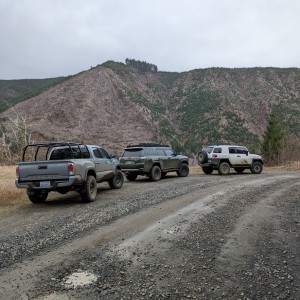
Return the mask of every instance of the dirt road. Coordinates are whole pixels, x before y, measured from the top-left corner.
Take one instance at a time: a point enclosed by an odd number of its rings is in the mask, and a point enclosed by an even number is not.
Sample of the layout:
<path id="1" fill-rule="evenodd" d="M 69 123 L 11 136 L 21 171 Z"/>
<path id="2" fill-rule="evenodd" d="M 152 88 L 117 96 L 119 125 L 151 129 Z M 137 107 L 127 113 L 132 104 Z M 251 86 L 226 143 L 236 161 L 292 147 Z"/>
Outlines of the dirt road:
<path id="1" fill-rule="evenodd" d="M 25 204 L 10 213 L 0 213 L 0 299 L 35 299 L 39 300 L 74 299 L 300 299 L 300 172 L 271 172 L 258 175 L 247 173 L 241 175 L 233 174 L 227 176 L 194 174 L 186 178 L 169 175 L 159 182 L 150 182 L 142 177 L 134 182 L 125 182 L 121 190 L 110 190 L 105 182 L 100 184 L 97 201 L 84 205 L 77 194 L 57 195 L 42 205 Z"/>

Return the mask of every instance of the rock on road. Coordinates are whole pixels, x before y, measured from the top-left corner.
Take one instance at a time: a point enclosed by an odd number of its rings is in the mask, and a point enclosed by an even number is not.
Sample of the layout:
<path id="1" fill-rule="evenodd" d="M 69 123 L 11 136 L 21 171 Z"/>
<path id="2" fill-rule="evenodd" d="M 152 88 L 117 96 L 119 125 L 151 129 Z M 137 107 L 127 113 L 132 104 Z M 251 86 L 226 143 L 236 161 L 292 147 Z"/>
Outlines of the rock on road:
<path id="1" fill-rule="evenodd" d="M 95 202 L 87 204 L 82 203 L 78 194 L 57 195 L 43 204 L 35 205 L 28 202 L 8 213 L 0 213 L 0 299 L 34 299 L 38 300 L 75 299 L 300 299 L 300 172 L 265 172 L 259 175 L 245 174 L 231 174 L 227 176 L 196 174 L 181 178 L 171 174 L 158 182 L 151 182 L 142 177 L 134 182 L 126 181 L 121 190 L 110 190 L 105 182 L 98 185 L 98 196 Z"/>

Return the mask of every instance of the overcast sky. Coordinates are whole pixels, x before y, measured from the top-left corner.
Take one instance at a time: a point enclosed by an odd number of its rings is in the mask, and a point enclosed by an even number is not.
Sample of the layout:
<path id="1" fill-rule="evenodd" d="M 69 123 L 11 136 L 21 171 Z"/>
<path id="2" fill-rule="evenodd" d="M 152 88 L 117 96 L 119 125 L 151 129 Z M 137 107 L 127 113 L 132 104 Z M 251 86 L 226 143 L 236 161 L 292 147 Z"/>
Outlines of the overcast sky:
<path id="1" fill-rule="evenodd" d="M 220 67 L 300 67 L 300 0 L 295 0 L 0 0 L 0 79 L 43 78 L 72 75 L 109 60 L 124 62 L 127 57 L 156 64 L 159 71 L 172 71 L 181 72 L 199 68 Z"/>

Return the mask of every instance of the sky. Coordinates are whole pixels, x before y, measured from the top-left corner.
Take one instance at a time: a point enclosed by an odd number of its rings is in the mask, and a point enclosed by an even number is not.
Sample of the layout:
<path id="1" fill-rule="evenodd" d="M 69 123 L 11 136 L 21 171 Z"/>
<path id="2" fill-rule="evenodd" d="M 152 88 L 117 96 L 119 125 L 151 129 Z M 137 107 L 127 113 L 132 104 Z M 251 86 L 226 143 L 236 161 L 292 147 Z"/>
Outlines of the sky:
<path id="1" fill-rule="evenodd" d="M 125 63 L 126 58 L 144 61 L 157 65 L 159 71 L 179 72 L 212 67 L 238 68 L 243 67 L 300 67 L 300 0 L 294 0 L 0 0 L 0 79 L 25 79 L 46 78 L 73 75 L 110 60 Z"/>

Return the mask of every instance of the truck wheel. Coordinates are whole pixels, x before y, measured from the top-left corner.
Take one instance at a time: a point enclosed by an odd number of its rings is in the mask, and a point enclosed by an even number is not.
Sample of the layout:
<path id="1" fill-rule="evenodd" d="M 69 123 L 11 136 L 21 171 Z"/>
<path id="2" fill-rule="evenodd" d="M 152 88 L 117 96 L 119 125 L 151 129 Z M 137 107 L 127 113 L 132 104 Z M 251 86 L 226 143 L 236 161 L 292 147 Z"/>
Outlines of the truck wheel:
<path id="1" fill-rule="evenodd" d="M 251 168 L 251 172 L 254 174 L 260 174 L 262 172 L 263 168 L 263 167 L 262 163 L 258 162 L 254 162 Z"/>
<path id="2" fill-rule="evenodd" d="M 120 170 L 116 170 L 116 172 L 114 176 L 114 177 L 109 180 L 108 179 L 108 183 L 110 187 L 110 188 L 114 189 L 118 189 L 122 187 L 124 180 L 123 174 Z"/>
<path id="3" fill-rule="evenodd" d="M 226 162 L 221 162 L 218 168 L 218 173 L 221 175 L 225 175 L 229 174 L 230 170 L 230 165 Z"/>
<path id="4" fill-rule="evenodd" d="M 198 154 L 197 159 L 198 160 L 198 164 L 202 164 L 206 162 L 208 160 L 208 156 L 207 152 L 204 151 L 200 151 Z"/>
<path id="5" fill-rule="evenodd" d="M 31 202 L 35 204 L 38 203 L 42 203 L 46 201 L 48 194 L 47 192 L 36 191 L 30 190 L 28 188 L 27 193 L 28 197 Z"/>
<path id="6" fill-rule="evenodd" d="M 202 171 L 206 174 L 211 174 L 213 172 L 213 168 L 211 167 L 202 167 Z"/>
<path id="7" fill-rule="evenodd" d="M 153 166 L 151 170 L 150 177 L 151 180 L 154 181 L 159 181 L 161 178 L 161 170 L 159 166 Z"/>
<path id="8" fill-rule="evenodd" d="M 188 165 L 184 164 L 182 164 L 179 169 L 177 172 L 176 170 L 176 172 L 179 177 L 187 177 L 189 173 L 189 169 Z"/>
<path id="9" fill-rule="evenodd" d="M 126 174 L 126 178 L 128 181 L 132 181 L 136 180 L 137 176 L 136 174 Z"/>
<path id="10" fill-rule="evenodd" d="M 92 202 L 96 199 L 97 191 L 97 183 L 95 177 L 91 175 L 88 175 L 87 178 L 84 188 L 81 192 L 81 198 L 83 202 Z"/>

